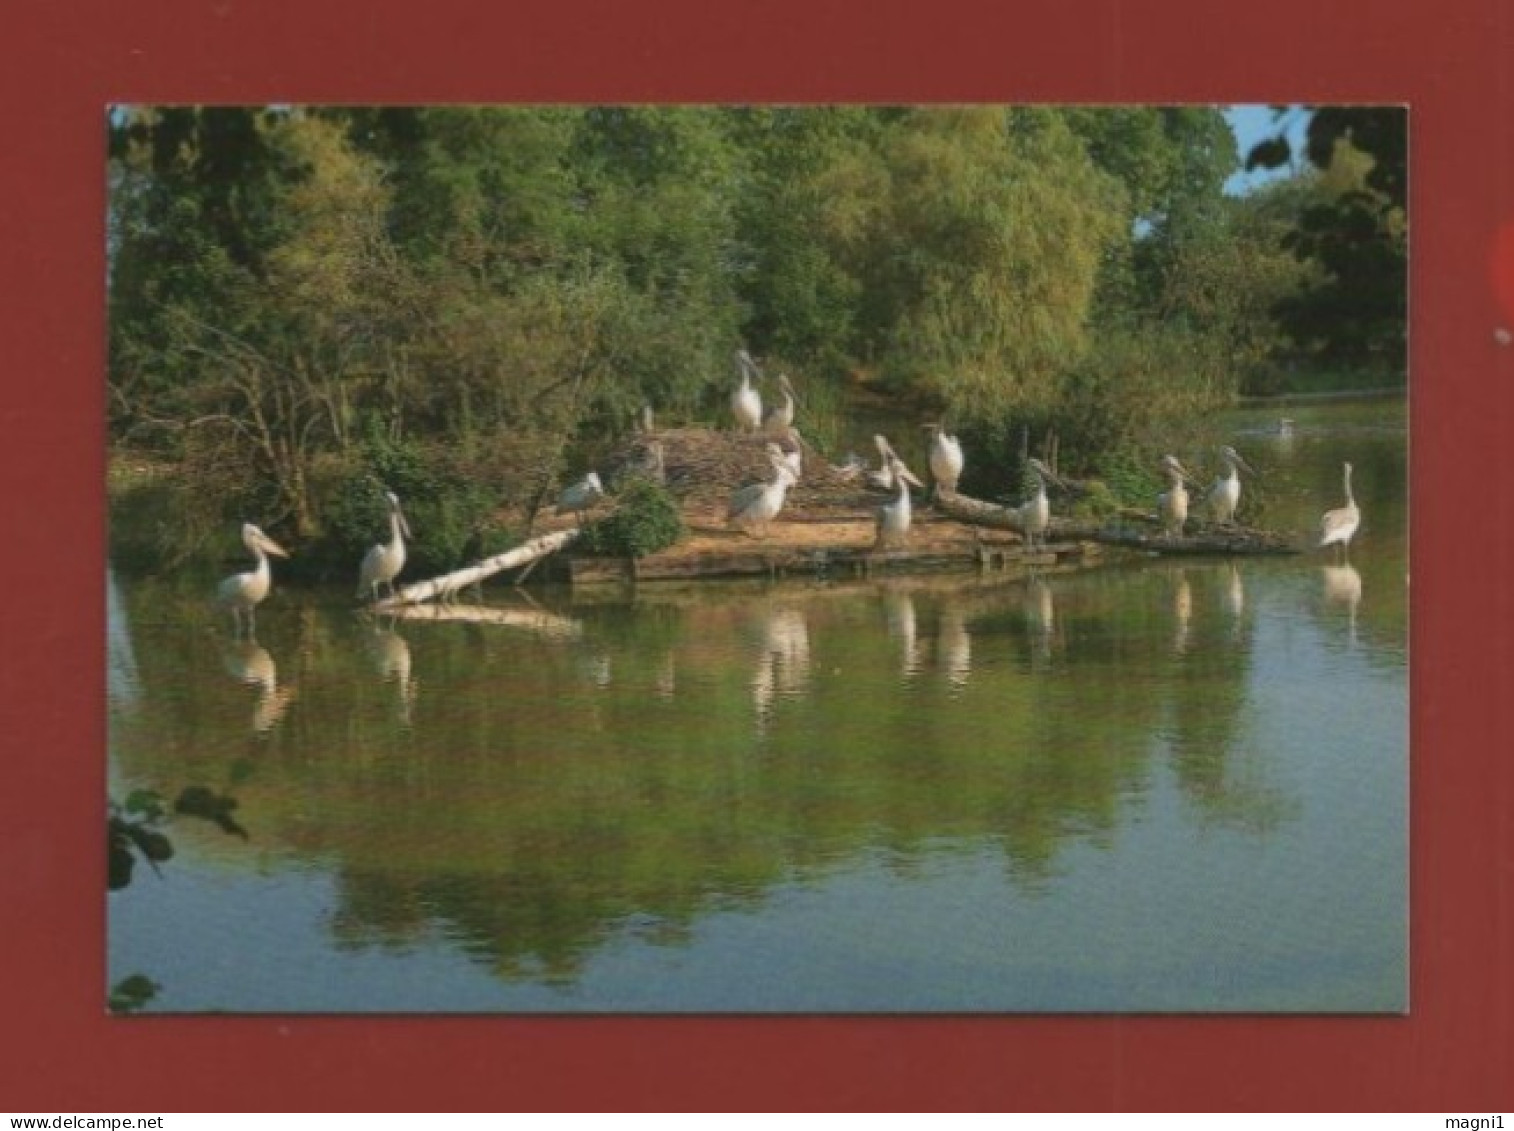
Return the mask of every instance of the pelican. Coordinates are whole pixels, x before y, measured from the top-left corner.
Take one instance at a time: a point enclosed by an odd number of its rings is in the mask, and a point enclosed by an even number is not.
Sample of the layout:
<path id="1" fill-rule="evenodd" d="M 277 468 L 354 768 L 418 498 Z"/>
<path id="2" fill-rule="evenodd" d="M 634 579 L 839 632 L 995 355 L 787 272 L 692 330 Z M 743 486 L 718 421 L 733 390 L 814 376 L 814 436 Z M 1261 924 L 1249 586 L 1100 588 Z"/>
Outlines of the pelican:
<path id="1" fill-rule="evenodd" d="M 776 442 L 778 446 L 782 451 L 785 462 L 791 470 L 795 483 L 800 480 L 802 473 L 802 437 L 797 429 L 789 427 Z"/>
<path id="2" fill-rule="evenodd" d="M 596 502 L 605 497 L 605 492 L 600 478 L 595 471 L 591 471 L 581 479 L 563 490 L 559 496 L 555 510 L 556 514 L 573 513 L 581 527 L 583 512 L 593 507 Z"/>
<path id="3" fill-rule="evenodd" d="M 895 457 L 892 449 L 886 438 L 880 434 L 875 434 L 873 439 L 880 456 L 881 465 L 879 469 L 866 471 L 866 480 L 869 486 L 885 491 L 892 491 L 895 485 L 891 462 Z"/>
<path id="4" fill-rule="evenodd" d="M 1030 458 L 1027 465 L 1035 483 L 1034 493 L 1016 511 L 1026 542 L 1032 544 L 1039 535 L 1044 547 L 1046 534 L 1049 528 L 1050 510 L 1045 483 L 1049 479 L 1060 484 L 1061 480 L 1040 459 Z"/>
<path id="5" fill-rule="evenodd" d="M 795 417 L 795 393 L 787 375 L 780 374 L 777 379 L 783 398 L 783 403 L 773 408 L 767 415 L 763 423 L 763 429 L 767 434 L 781 437 L 787 434 L 792 427 Z"/>
<path id="6" fill-rule="evenodd" d="M 879 452 L 882 464 L 879 469 L 866 471 L 866 481 L 869 486 L 880 491 L 893 492 L 897 482 L 896 468 L 901 470 L 907 481 L 917 486 L 923 486 L 920 480 L 914 476 L 894 451 L 886 438 L 881 435 L 874 435 L 874 443 Z"/>
<path id="7" fill-rule="evenodd" d="M 1347 501 L 1343 507 L 1327 511 L 1321 518 L 1321 536 L 1318 544 L 1321 548 L 1334 544 L 1341 544 L 1344 554 L 1348 555 L 1350 542 L 1359 528 L 1361 515 L 1353 495 L 1351 486 L 1352 464 L 1346 461 L 1343 465 L 1344 490 Z"/>
<path id="8" fill-rule="evenodd" d="M 876 512 L 876 528 L 875 549 L 891 544 L 901 542 L 907 538 L 912 520 L 912 511 L 909 489 L 910 484 L 924 488 L 922 482 L 915 477 L 897 456 L 890 452 L 888 463 L 894 481 L 897 485 L 898 493 L 894 502 L 879 507 Z"/>
<path id="9" fill-rule="evenodd" d="M 938 492 L 955 493 L 957 484 L 964 466 L 964 455 L 960 442 L 954 435 L 948 434 L 940 423 L 929 423 L 924 426 L 931 435 L 929 450 L 929 464 Z"/>
<path id="10" fill-rule="evenodd" d="M 1208 507 L 1216 523 L 1233 523 L 1241 492 L 1241 487 L 1238 468 L 1243 468 L 1252 475 L 1257 474 L 1234 448 L 1227 445 L 1220 448 L 1220 457 L 1226 468 L 1225 474 L 1216 477 L 1207 497 Z"/>
<path id="11" fill-rule="evenodd" d="M 834 466 L 833 471 L 841 479 L 848 482 L 855 482 L 863 477 L 867 470 L 865 460 L 854 452 L 848 454 L 842 463 Z"/>
<path id="12" fill-rule="evenodd" d="M 755 529 L 764 534 L 769 522 L 781 511 L 787 491 L 795 482 L 794 474 L 778 444 L 768 443 L 767 454 L 775 474 L 774 481 L 749 485 L 736 491 L 731 498 L 727 516 L 728 524 L 739 526 L 750 533 Z"/>
<path id="13" fill-rule="evenodd" d="M 375 544 L 368 550 L 361 563 L 357 597 L 367 595 L 372 600 L 377 601 L 379 585 L 387 584 L 392 597 L 394 590 L 393 581 L 403 569 L 406 558 L 405 537 L 414 537 L 402 512 L 399 500 L 393 492 L 385 492 L 390 514 L 391 539 L 388 544 Z"/>
<path id="14" fill-rule="evenodd" d="M 1181 535 L 1188 514 L 1189 496 L 1184 482 L 1195 482 L 1175 456 L 1169 454 L 1162 457 L 1161 466 L 1168 479 L 1169 490 L 1158 495 L 1158 513 L 1166 535 L 1172 537 Z"/>
<path id="15" fill-rule="evenodd" d="M 752 375 L 759 372 L 746 350 L 739 350 L 736 355 L 741 377 L 741 383 L 731 396 L 731 407 L 738 429 L 745 432 L 756 432 L 762 424 L 762 409 L 760 393 L 751 384 Z"/>
<path id="16" fill-rule="evenodd" d="M 241 612 L 247 612 L 249 638 L 255 630 L 255 608 L 271 591 L 271 570 L 267 554 L 288 558 L 288 553 L 253 524 L 245 523 L 242 528 L 242 543 L 255 556 L 257 564 L 253 570 L 228 577 L 220 582 L 217 589 L 218 601 L 232 610 L 237 633 L 241 632 Z"/>

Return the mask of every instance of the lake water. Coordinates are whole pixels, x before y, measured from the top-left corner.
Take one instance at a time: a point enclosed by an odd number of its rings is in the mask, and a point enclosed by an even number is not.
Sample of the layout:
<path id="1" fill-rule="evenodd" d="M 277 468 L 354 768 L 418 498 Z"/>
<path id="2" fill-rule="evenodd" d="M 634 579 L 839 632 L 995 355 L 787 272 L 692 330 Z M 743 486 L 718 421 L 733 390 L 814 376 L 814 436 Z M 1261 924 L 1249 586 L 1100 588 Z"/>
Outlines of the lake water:
<path id="1" fill-rule="evenodd" d="M 1283 558 L 1151 560 L 1028 581 L 981 577 L 727 585 L 621 594 L 490 591 L 488 623 L 373 621 L 341 594 L 279 588 L 259 613 L 257 645 L 234 643 L 201 594 L 113 578 L 108 625 L 111 795 L 202 785 L 234 796 L 245 839 L 183 817 L 168 826 L 177 855 L 108 897 L 108 981 L 143 973 L 162 987 L 149 1008 L 164 1011 L 1399 1011 L 1407 1008 L 1407 416 L 1401 399 L 1239 412 L 1230 440 L 1262 474 L 1266 526 L 1303 533 L 1341 501 L 1340 461 L 1351 459 L 1365 520 L 1346 567 L 1327 551 Z M 1291 439 L 1275 434 L 1279 411 L 1296 419 Z"/>

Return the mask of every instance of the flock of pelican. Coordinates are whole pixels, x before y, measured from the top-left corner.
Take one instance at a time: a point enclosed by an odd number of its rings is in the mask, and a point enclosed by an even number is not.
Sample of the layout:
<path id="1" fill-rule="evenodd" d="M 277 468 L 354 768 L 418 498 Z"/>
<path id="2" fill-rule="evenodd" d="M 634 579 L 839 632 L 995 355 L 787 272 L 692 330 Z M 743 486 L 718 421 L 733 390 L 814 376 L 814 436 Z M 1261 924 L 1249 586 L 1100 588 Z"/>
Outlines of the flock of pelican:
<path id="1" fill-rule="evenodd" d="M 765 450 L 773 478 L 739 488 L 731 496 L 726 516 L 727 524 L 760 537 L 781 512 L 789 492 L 802 476 L 802 441 L 795 425 L 798 398 L 787 374 L 776 377 L 782 401 L 765 415 L 757 384 L 763 373 L 745 349 L 735 354 L 740 380 L 730 399 L 731 414 L 738 432 L 766 438 Z M 863 478 L 868 486 L 894 496 L 875 510 L 875 549 L 896 546 L 907 540 L 914 515 L 910 487 L 924 488 L 924 483 L 911 472 L 884 435 L 873 436 L 881 464 L 871 470 L 855 455 L 838 468 L 843 475 Z M 269 555 L 288 558 L 288 553 L 253 523 L 242 527 L 242 541 L 255 560 L 254 569 L 223 579 L 216 592 L 220 603 L 231 612 L 239 635 L 245 613 L 249 636 L 255 627 L 255 609 L 269 594 L 272 584 Z M 393 596 L 395 582 L 406 562 L 406 539 L 414 539 L 397 496 L 386 491 L 390 530 L 389 542 L 372 545 L 359 567 L 358 596 L 376 602 L 383 586 Z M 1190 486 L 1201 487 L 1176 456 L 1168 454 L 1159 463 L 1167 488 L 1157 496 L 1157 516 L 1166 537 L 1180 537 L 1190 513 Z M 1014 512 L 1028 545 L 1045 541 L 1052 517 L 1046 483 L 1065 484 L 1043 460 L 1029 458 L 1026 472 L 1033 489 Z M 1240 470 L 1258 474 L 1232 446 L 1218 449 L 1222 468 L 1205 495 L 1205 506 L 1216 523 L 1233 524 L 1241 496 Z M 966 462 L 962 445 L 940 422 L 927 423 L 929 467 L 938 493 L 954 493 Z M 1343 464 L 1345 504 L 1322 515 L 1317 547 L 1340 546 L 1343 557 L 1360 526 L 1361 514 L 1352 492 L 1350 462 Z M 574 515 L 577 520 L 607 494 L 598 473 L 592 471 L 560 493 L 555 512 Z M 643 431 L 652 431 L 652 408 L 644 406 L 639 423 Z M 652 444 L 653 470 L 660 473 L 661 449 Z M 1284 420 L 1285 434 L 1292 435 L 1292 420 Z"/>

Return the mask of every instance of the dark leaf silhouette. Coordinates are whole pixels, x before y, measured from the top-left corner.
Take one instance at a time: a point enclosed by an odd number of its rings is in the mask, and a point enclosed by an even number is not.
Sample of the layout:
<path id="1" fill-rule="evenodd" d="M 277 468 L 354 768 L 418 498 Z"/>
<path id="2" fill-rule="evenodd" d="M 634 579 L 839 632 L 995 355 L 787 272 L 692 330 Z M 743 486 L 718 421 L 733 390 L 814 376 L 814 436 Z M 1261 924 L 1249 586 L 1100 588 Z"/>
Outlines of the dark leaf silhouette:
<path id="1" fill-rule="evenodd" d="M 220 794 L 202 786 L 190 786 L 183 790 L 174 803 L 175 814 L 197 817 L 211 822 L 223 831 L 246 839 L 248 834 L 235 820 L 231 814 L 238 804 L 235 798 Z"/>

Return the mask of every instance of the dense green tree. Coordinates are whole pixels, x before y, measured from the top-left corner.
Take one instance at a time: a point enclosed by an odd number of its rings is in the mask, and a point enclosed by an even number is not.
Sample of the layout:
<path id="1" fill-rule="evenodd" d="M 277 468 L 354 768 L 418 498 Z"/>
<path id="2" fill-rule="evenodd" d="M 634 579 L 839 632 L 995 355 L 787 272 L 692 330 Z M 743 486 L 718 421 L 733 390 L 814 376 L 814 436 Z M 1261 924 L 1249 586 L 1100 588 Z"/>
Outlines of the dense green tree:
<path id="1" fill-rule="evenodd" d="M 1308 359 L 1402 375 L 1406 361 L 1407 269 L 1407 111 L 1399 106 L 1341 106 L 1313 108 L 1306 131 L 1305 154 L 1329 191 L 1301 214 L 1287 244 L 1299 258 L 1317 265 L 1320 273 L 1304 291 L 1280 299 L 1279 315 Z M 1290 161 L 1293 150 L 1282 133 L 1252 148 L 1246 167 L 1277 167 Z"/>
<path id="2" fill-rule="evenodd" d="M 419 556 L 440 565 L 473 542 L 490 509 L 515 506 L 528 515 L 569 470 L 628 428 L 644 401 L 665 421 L 722 420 L 736 346 L 801 375 L 812 438 L 833 436 L 849 380 L 872 382 L 908 414 L 945 413 L 994 462 L 1028 429 L 1059 431 L 1072 465 L 1121 461 L 1194 421 L 1288 355 L 1380 364 L 1402 346 L 1402 151 L 1390 117 L 1317 114 L 1334 154 L 1325 173 L 1237 200 L 1222 191 L 1237 156 L 1222 115 L 1212 107 L 601 107 L 121 108 L 110 115 L 110 377 L 112 438 L 177 462 L 195 484 L 165 527 L 189 550 L 231 519 L 253 512 L 300 540 L 361 538 L 379 479 L 402 477 L 446 497 L 421 525 L 437 534 Z"/>

